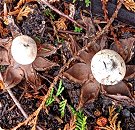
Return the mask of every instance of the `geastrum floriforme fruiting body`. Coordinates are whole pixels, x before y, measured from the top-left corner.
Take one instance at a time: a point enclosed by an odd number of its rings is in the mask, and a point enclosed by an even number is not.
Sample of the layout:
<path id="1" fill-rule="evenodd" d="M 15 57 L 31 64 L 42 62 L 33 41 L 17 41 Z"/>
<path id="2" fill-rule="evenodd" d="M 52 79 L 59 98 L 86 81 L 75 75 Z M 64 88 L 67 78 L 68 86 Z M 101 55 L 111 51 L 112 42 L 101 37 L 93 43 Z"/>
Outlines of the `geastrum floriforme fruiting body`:
<path id="1" fill-rule="evenodd" d="M 103 49 L 105 50 L 102 50 L 96 53 L 92 59 L 91 63 L 91 67 L 92 73 L 95 79 L 100 83 L 106 85 L 112 85 L 116 84 L 121 81 L 124 77 L 126 72 L 126 66 L 124 61 L 122 57 L 116 52 L 112 50 L 107 49 Z"/>
<path id="2" fill-rule="evenodd" d="M 89 55 L 92 54 L 92 48 L 89 52 L 89 50 L 83 52 L 78 56 L 84 61 L 81 63 L 76 63 L 66 71 L 65 71 L 63 75 L 67 78 L 73 81 L 82 85 L 81 91 L 80 94 L 79 107 L 81 107 L 86 103 L 90 102 L 94 100 L 98 97 L 100 91 L 105 94 L 107 94 L 109 97 L 114 96 L 112 97 L 118 100 L 130 100 L 129 97 L 131 98 L 132 97 L 128 87 L 127 85 L 123 80 L 126 74 L 126 67 L 125 62 L 121 56 L 116 52 L 113 50 L 108 49 L 104 49 L 99 51 L 93 55 Z M 90 62 L 86 62 L 88 58 Z M 82 58 L 81 55 L 84 55 Z"/>
<path id="3" fill-rule="evenodd" d="M 37 47 L 36 42 L 30 37 L 26 35 L 21 35 L 16 37 L 11 41 L 11 40 L 9 41 L 8 46 L 6 46 L 7 44 L 3 43 L 4 51 L 5 54 L 6 52 L 7 57 L 3 57 L 3 59 L 6 58 L 8 58 L 8 60 L 6 59 L 8 66 L 6 70 L 2 75 L 3 75 L 3 81 L 6 87 L 11 88 L 15 86 L 19 83 L 20 83 L 24 76 L 25 76 L 26 81 L 35 86 L 35 88 L 41 84 L 39 78 L 37 75 L 36 70 L 39 71 L 44 71 L 53 67 L 53 66 L 57 66 L 59 65 L 51 61 L 46 58 L 45 57 L 50 55 L 56 52 L 57 49 L 55 47 L 50 49 L 50 51 L 48 50 L 43 49 L 47 47 L 49 48 L 49 45 L 44 44 L 40 46 L 40 48 L 38 51 Z"/>
<path id="4" fill-rule="evenodd" d="M 17 37 L 12 41 L 11 49 L 11 53 L 15 61 L 20 64 L 24 65 L 31 64 L 35 59 L 37 55 L 37 46 L 35 41 L 30 37 L 26 35 L 22 35 Z"/>

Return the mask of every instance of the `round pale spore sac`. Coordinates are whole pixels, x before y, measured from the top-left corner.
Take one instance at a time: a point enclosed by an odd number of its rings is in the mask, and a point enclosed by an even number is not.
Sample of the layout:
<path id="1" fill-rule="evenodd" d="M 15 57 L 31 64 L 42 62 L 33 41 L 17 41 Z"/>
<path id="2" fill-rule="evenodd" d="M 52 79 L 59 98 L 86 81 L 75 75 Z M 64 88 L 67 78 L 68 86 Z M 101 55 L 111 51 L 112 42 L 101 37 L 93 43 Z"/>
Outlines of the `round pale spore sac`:
<path id="1" fill-rule="evenodd" d="M 14 60 L 18 63 L 24 65 L 31 64 L 35 59 L 37 55 L 37 46 L 35 41 L 30 37 L 26 35 L 20 35 L 22 36 L 17 36 L 12 42 L 11 49 L 11 53 L 13 57 Z"/>
<path id="2" fill-rule="evenodd" d="M 99 83 L 106 85 L 114 85 L 118 83 L 124 78 L 126 71 L 126 66 L 124 61 L 122 57 L 116 52 L 112 50 L 108 49 L 103 49 L 105 50 L 102 50 L 96 53 L 93 57 L 91 63 L 91 70 L 94 77 Z"/>

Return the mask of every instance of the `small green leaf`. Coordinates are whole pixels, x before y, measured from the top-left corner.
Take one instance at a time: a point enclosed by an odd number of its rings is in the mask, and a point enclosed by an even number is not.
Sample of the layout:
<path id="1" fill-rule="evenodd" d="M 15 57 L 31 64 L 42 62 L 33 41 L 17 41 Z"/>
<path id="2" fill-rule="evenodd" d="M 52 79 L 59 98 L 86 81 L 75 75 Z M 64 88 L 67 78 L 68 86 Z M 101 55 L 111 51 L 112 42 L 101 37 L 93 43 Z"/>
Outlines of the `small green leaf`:
<path id="1" fill-rule="evenodd" d="M 86 125 L 87 121 L 86 123 L 87 117 L 85 116 L 84 115 L 82 111 L 78 111 L 76 114 L 77 117 L 76 126 L 75 130 L 86 130 Z"/>
<path id="2" fill-rule="evenodd" d="M 75 109 L 71 106 L 70 107 L 71 111 L 74 116 L 76 113 L 77 113 Z"/>
<path id="3" fill-rule="evenodd" d="M 74 32 L 79 32 L 79 34 L 82 30 L 82 28 L 78 27 L 75 26 Z"/>
<path id="4" fill-rule="evenodd" d="M 64 87 L 62 85 L 62 80 L 60 80 L 58 88 L 56 95 L 56 97 L 57 97 L 61 94 L 64 89 Z"/>
<path id="5" fill-rule="evenodd" d="M 60 102 L 59 105 L 60 109 L 59 110 L 61 113 L 61 117 L 64 117 L 65 113 L 65 109 L 67 101 L 68 100 L 64 100 Z"/>
<path id="6" fill-rule="evenodd" d="M 90 0 L 85 0 L 86 7 L 88 7 L 90 4 L 91 3 Z"/>
<path id="7" fill-rule="evenodd" d="M 52 88 L 52 89 L 49 96 L 46 101 L 46 106 L 48 106 L 52 104 L 55 100 L 53 96 L 54 88 Z"/>
<path id="8" fill-rule="evenodd" d="M 52 12 L 49 8 L 48 8 L 44 10 L 44 14 L 47 16 L 50 16 L 51 19 L 55 20 L 55 17 Z"/>

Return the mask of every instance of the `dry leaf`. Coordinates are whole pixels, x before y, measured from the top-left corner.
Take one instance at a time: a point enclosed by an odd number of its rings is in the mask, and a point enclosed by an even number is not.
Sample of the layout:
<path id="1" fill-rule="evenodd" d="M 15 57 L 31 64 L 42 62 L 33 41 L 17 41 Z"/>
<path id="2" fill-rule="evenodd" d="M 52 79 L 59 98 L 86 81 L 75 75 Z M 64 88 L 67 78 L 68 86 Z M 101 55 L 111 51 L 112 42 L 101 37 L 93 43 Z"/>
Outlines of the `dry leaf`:
<path id="1" fill-rule="evenodd" d="M 92 58 L 93 57 L 95 53 L 92 51 L 90 52 L 92 53 L 87 53 L 86 51 L 82 51 L 79 56 L 87 65 L 89 65 L 90 68 L 90 65 Z"/>
<path id="2" fill-rule="evenodd" d="M 9 32 L 7 28 L 4 28 L 2 22 L 0 20 L 0 32 L 1 36 L 6 36 Z"/>
<path id="3" fill-rule="evenodd" d="M 5 86 L 2 80 L 0 80 L 0 90 L 4 90 L 5 88 Z"/>
<path id="4" fill-rule="evenodd" d="M 37 1 L 38 0 L 20 0 L 17 4 L 17 6 L 13 8 L 17 9 L 21 6 L 26 3 Z"/>
<path id="5" fill-rule="evenodd" d="M 67 28 L 67 24 L 66 26 L 67 22 L 66 24 L 66 18 L 64 17 L 62 17 L 58 19 L 59 20 L 54 22 L 54 23 L 57 29 L 60 30 L 66 30 Z"/>
<path id="6" fill-rule="evenodd" d="M 123 48 L 124 52 L 125 55 L 122 55 L 123 59 L 127 62 L 129 62 L 133 57 L 134 52 L 133 51 L 135 47 L 135 38 L 133 37 L 129 37 L 131 38 L 124 39 L 120 39 L 120 42 Z M 112 49 L 117 52 L 119 53 L 120 50 L 117 48 L 115 43 L 114 42 L 111 46 L 111 50 Z"/>
<path id="7" fill-rule="evenodd" d="M 105 96 L 112 98 L 114 100 L 122 102 L 127 105 L 131 105 L 135 106 L 135 102 L 134 99 L 132 99 L 126 96 L 116 95 L 112 95 L 108 94 Z"/>
<path id="8" fill-rule="evenodd" d="M 71 117 L 70 122 L 71 123 L 66 124 L 64 128 L 64 130 L 74 130 L 76 127 L 76 116 L 75 115 Z"/>
<path id="9" fill-rule="evenodd" d="M 131 75 L 135 73 L 135 65 L 126 65 L 126 72 L 125 79 L 128 79 L 130 76 Z"/>
<path id="10" fill-rule="evenodd" d="M 44 71 L 51 68 L 55 66 L 57 66 L 59 65 L 55 63 L 48 60 L 48 59 L 40 57 L 37 57 L 33 63 L 33 67 L 38 71 Z"/>
<path id="11" fill-rule="evenodd" d="M 85 62 L 85 63 L 90 65 L 91 60 L 95 53 L 93 50 L 94 49 L 88 50 L 88 52 L 84 51 L 82 51 L 79 55 L 79 57 L 82 59 L 80 60 L 84 60 L 82 61 Z M 65 42 L 68 47 L 69 45 L 69 48 L 73 56 L 74 56 L 78 53 L 77 52 L 82 48 L 80 47 L 79 46 L 71 35 L 70 36 L 70 40 L 72 41 L 68 42 L 68 41 Z"/>
<path id="12" fill-rule="evenodd" d="M 14 38 L 23 34 L 22 33 L 21 31 L 15 23 L 15 22 L 12 16 L 8 16 L 8 25 L 10 29 L 13 39 Z"/>
<path id="13" fill-rule="evenodd" d="M 43 56 L 44 57 L 51 56 L 51 55 L 56 53 L 56 51 L 61 47 L 56 48 L 56 47 L 50 44 L 41 44 L 43 45 L 39 45 L 41 46 L 39 47 L 37 56 Z"/>
<path id="14" fill-rule="evenodd" d="M 5 87 L 3 80 L 3 78 L 1 72 L 0 73 L 0 90 L 3 90 Z"/>
<path id="15" fill-rule="evenodd" d="M 32 66 L 32 64 L 28 64 L 30 65 L 20 65 L 20 66 L 23 70 L 25 75 L 26 81 L 31 84 L 34 88 L 39 87 L 41 84 L 39 77 L 38 77 L 36 72 Z"/>
<path id="16" fill-rule="evenodd" d="M 33 10 L 27 6 L 26 7 L 24 6 L 20 11 L 18 15 L 17 16 L 17 21 L 19 21 L 23 20 L 24 15 L 26 17 L 28 17 L 28 14 Z"/>

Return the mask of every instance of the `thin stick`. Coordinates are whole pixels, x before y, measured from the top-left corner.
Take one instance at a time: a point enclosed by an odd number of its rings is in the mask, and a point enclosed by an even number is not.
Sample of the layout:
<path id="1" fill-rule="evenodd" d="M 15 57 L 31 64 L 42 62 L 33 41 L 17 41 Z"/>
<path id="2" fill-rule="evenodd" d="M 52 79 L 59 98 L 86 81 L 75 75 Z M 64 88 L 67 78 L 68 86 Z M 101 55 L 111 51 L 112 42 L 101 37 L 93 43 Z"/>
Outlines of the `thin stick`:
<path id="1" fill-rule="evenodd" d="M 111 24 L 110 27 L 111 33 L 114 38 L 114 40 L 118 49 L 119 47 L 122 51 L 123 53 L 123 48 L 121 44 L 118 40 L 117 36 L 114 32 L 113 26 Z M 108 22 L 109 20 L 107 13 L 108 13 L 107 10 L 106 6 L 107 4 L 106 0 L 103 0 L 102 2 L 102 6 L 104 13 L 105 20 Z"/>
<path id="2" fill-rule="evenodd" d="M 97 32 L 97 33 L 96 37 L 95 35 L 93 35 L 93 39 L 86 45 L 80 50 L 79 50 L 77 55 L 79 55 L 82 51 L 86 50 L 86 49 L 94 44 L 95 44 L 96 41 L 106 32 L 107 32 L 107 31 L 113 22 L 115 18 L 116 18 L 121 7 L 123 2 L 123 0 L 121 0 L 118 4 L 114 13 L 110 19 L 107 24 L 101 31 Z"/>
<path id="3" fill-rule="evenodd" d="M 11 97 L 18 108 L 26 119 L 28 118 L 28 116 L 24 110 L 22 109 L 21 105 L 14 95 L 12 91 L 10 90 L 12 89 L 7 89 L 7 91 Z"/>
<path id="4" fill-rule="evenodd" d="M 86 30 L 86 28 L 81 25 L 75 21 L 75 20 L 71 18 L 67 15 L 66 15 L 58 10 L 58 9 L 51 5 L 45 0 L 38 0 L 38 3 L 42 5 L 43 4 L 47 5 L 47 6 L 60 15 L 66 18 L 74 23 L 78 26 Z"/>
<path id="5" fill-rule="evenodd" d="M 28 117 L 28 116 L 21 106 L 21 105 L 14 95 L 11 89 L 7 89 L 7 91 L 16 105 L 21 112 L 25 118 L 26 120 Z M 37 126 L 36 126 L 38 130 L 43 130 L 41 127 Z"/>

